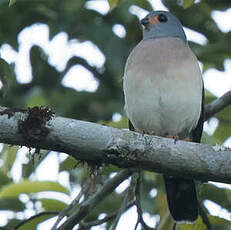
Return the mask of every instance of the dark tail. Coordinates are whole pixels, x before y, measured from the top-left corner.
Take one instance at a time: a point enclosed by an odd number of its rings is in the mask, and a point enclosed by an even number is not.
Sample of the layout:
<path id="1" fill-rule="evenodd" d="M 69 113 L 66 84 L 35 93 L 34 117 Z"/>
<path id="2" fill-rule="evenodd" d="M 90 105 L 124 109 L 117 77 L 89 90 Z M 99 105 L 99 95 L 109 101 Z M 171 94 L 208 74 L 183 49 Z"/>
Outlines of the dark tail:
<path id="1" fill-rule="evenodd" d="M 180 222 L 180 221 L 193 222 L 197 219 L 198 215 L 198 203 L 195 186 L 194 182 L 195 181 L 182 178 L 164 176 L 166 190 L 169 209 L 172 216 L 175 221 Z"/>

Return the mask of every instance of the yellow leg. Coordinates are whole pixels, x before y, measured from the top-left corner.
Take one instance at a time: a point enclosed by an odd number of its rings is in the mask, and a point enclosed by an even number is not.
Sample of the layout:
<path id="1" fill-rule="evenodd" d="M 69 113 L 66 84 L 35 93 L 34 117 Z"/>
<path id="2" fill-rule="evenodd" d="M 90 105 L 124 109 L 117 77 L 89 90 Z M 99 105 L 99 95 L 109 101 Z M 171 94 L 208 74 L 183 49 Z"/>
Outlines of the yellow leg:
<path id="1" fill-rule="evenodd" d="M 176 144 L 177 140 L 180 140 L 179 136 L 177 135 L 169 135 L 165 137 L 173 139 L 174 139 Z M 183 138 L 182 140 L 187 141 L 191 141 L 191 138 L 189 137 L 185 137 L 187 138 Z"/>
<path id="2" fill-rule="evenodd" d="M 186 141 L 191 141 L 191 138 L 189 137 L 187 137 L 182 140 Z"/>
<path id="3" fill-rule="evenodd" d="M 165 137 L 169 138 L 174 139 L 174 140 L 175 145 L 178 139 L 179 141 L 179 136 L 177 135 L 169 135 Z"/>

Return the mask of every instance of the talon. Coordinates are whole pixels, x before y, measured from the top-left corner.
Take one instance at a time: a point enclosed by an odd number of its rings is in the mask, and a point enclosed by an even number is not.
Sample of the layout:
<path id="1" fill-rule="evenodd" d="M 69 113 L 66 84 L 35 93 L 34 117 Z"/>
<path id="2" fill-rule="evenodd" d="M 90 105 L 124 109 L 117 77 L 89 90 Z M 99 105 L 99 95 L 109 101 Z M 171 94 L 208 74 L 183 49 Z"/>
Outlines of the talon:
<path id="1" fill-rule="evenodd" d="M 175 145 L 178 139 L 179 141 L 179 136 L 177 135 L 169 135 L 165 137 L 169 138 L 174 139 L 174 143 Z"/>

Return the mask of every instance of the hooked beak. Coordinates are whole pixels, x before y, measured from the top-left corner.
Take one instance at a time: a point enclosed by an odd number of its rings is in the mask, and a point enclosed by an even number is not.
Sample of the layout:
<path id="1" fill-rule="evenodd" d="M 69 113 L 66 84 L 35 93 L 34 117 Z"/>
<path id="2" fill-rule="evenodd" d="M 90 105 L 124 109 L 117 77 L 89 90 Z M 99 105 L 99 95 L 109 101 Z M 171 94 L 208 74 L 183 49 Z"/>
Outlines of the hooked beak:
<path id="1" fill-rule="evenodd" d="M 149 23 L 149 18 L 146 17 L 141 20 L 141 23 L 146 29 L 147 27 L 148 26 L 150 22 Z"/>
<path id="2" fill-rule="evenodd" d="M 151 18 L 147 17 L 144 18 L 140 21 L 141 23 L 145 28 L 145 29 L 149 30 L 149 27 L 153 25 L 155 25 L 160 22 L 159 21 L 157 14 L 156 16 L 150 17 Z"/>

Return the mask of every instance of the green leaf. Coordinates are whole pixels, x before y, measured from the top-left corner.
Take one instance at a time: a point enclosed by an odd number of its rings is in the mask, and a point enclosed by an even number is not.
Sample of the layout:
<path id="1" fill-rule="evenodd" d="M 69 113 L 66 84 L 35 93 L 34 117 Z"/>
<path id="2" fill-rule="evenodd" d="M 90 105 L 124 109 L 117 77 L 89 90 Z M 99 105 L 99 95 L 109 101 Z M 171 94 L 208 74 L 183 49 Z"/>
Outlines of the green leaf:
<path id="1" fill-rule="evenodd" d="M 133 4 L 138 6 L 144 9 L 152 11 L 150 10 L 153 10 L 152 5 L 146 0 L 141 0 L 143 1 L 139 0 L 108 0 L 109 5 L 111 10 L 112 10 L 116 7 L 123 3 L 128 2 L 129 4 Z"/>
<path id="2" fill-rule="evenodd" d="M 10 198 L 14 198 L 18 197 L 21 193 L 31 194 L 44 191 L 53 191 L 60 192 L 68 194 L 69 192 L 69 190 L 65 187 L 56 182 L 44 181 L 33 181 L 25 180 L 23 181 L 15 184 L 13 183 L 9 184 L 3 187 L 0 191 L 0 199 Z"/>
<path id="3" fill-rule="evenodd" d="M 112 192 L 111 194 L 104 198 L 98 206 L 90 212 L 86 219 L 86 221 L 92 221 L 96 219 L 98 215 L 98 213 L 104 213 L 108 214 L 113 212 L 114 210 L 118 210 L 124 197 L 124 195 L 123 194 L 119 194 L 115 192 Z M 71 215 L 72 211 L 72 209 L 70 212 Z"/>
<path id="4" fill-rule="evenodd" d="M 54 213 L 47 214 L 49 213 L 41 215 L 38 214 L 36 217 L 32 218 L 26 222 L 20 227 L 16 229 L 19 230 L 32 230 L 37 229 L 35 228 L 39 225 L 38 224 L 46 220 L 55 216 L 57 215 Z"/>
<path id="5" fill-rule="evenodd" d="M 194 224 L 182 224 L 179 229 L 180 230 L 205 230 L 207 229 L 203 222 L 201 217 L 200 216 Z M 216 227 L 221 226 L 230 226 L 231 222 L 222 218 L 216 217 L 217 216 L 208 215 L 209 219 L 210 222 L 213 227 L 218 226 Z"/>
<path id="6" fill-rule="evenodd" d="M 44 150 L 40 150 L 39 155 L 38 153 L 34 153 L 32 156 L 29 152 L 28 154 L 29 160 L 26 164 L 22 164 L 22 177 L 24 178 L 28 178 L 36 169 L 45 159 L 46 161 L 46 157 L 49 155 L 50 151 Z"/>
<path id="7" fill-rule="evenodd" d="M 106 166 L 102 168 L 102 175 L 107 175 L 107 176 L 113 172 L 119 172 L 120 170 L 117 166 L 111 165 L 106 165 Z"/>
<path id="8" fill-rule="evenodd" d="M 10 7 L 16 3 L 16 0 L 10 0 L 9 3 L 9 7 Z"/>
<path id="9" fill-rule="evenodd" d="M 117 5 L 118 7 L 118 5 L 120 1 L 121 0 L 108 0 L 109 5 L 111 10 L 115 8 Z"/>
<path id="10" fill-rule="evenodd" d="M 0 210 L 4 210 L 19 211 L 23 211 L 25 209 L 25 205 L 20 201 L 18 199 L 12 198 L 8 199 L 8 198 L 6 199 L 1 199 L 0 202 Z"/>
<path id="11" fill-rule="evenodd" d="M 182 5 L 184 9 L 185 9 L 191 6 L 195 1 L 196 0 L 182 0 Z"/>
<path id="12" fill-rule="evenodd" d="M 166 199 L 166 194 L 162 191 L 158 191 L 157 198 L 157 203 L 158 213 L 159 213 L 161 218 L 167 215 L 168 215 L 169 211 Z"/>
<path id="13" fill-rule="evenodd" d="M 231 111 L 231 106 L 229 106 L 227 107 L 215 115 L 216 119 L 217 117 L 219 121 L 219 124 L 214 134 L 214 137 L 220 141 L 218 144 L 222 144 L 227 138 L 231 136 L 231 132 L 229 126 L 230 128 L 231 123 L 231 119 L 230 115 Z"/>
<path id="14" fill-rule="evenodd" d="M 200 197 L 200 199 L 205 200 L 210 200 L 216 203 L 222 207 L 223 208 L 228 209 L 226 210 L 231 210 L 231 204 L 230 200 L 231 194 L 231 190 L 227 188 L 220 188 L 214 185 L 209 183 L 210 184 L 203 184 L 201 188 Z"/>
<path id="15" fill-rule="evenodd" d="M 103 121 L 97 122 L 100 124 L 105 125 L 107 126 L 121 129 L 122 128 L 128 128 L 128 119 L 125 117 L 123 117 L 119 122 L 109 121 L 105 122 Z"/>
<path id="16" fill-rule="evenodd" d="M 49 106 L 49 104 L 46 97 L 40 87 L 34 87 L 26 96 L 26 107 L 43 106 Z"/>
<path id="17" fill-rule="evenodd" d="M 208 104 L 214 100 L 218 98 L 217 97 L 209 91 L 205 89 L 205 104 Z"/>
<path id="18" fill-rule="evenodd" d="M 219 120 L 219 124 L 213 135 L 213 140 L 214 140 L 212 144 L 216 144 L 216 143 L 221 145 L 227 138 L 231 136 L 231 132 L 229 128 L 231 124 L 231 119 L 230 115 L 231 111 L 231 106 L 228 106 L 226 107 L 218 113 L 213 116 Z M 205 92 L 205 103 L 207 104 L 211 102 L 217 98 L 207 90 Z M 208 142 L 209 145 L 211 142 Z M 204 143 L 208 143 L 206 142 L 204 142 Z"/>
<path id="19" fill-rule="evenodd" d="M 38 200 L 42 203 L 42 204 L 43 209 L 46 211 L 60 211 L 64 210 L 67 206 L 67 204 L 61 201 L 52 199 L 44 198 Z"/>
<path id="20" fill-rule="evenodd" d="M 19 148 L 18 146 L 12 146 L 5 144 L 2 152 L 2 159 L 4 162 L 3 166 L 1 168 L 2 172 L 6 174 L 7 175 L 11 169 L 16 158 L 17 154 L 17 152 Z"/>
<path id="21" fill-rule="evenodd" d="M 68 157 L 60 164 L 59 171 L 68 171 L 72 169 L 77 165 L 78 161 L 74 158 L 71 156 Z"/>
<path id="22" fill-rule="evenodd" d="M 131 1 L 135 3 L 134 4 L 146 10 L 151 11 L 153 10 L 153 8 L 149 1 L 145 0 L 142 1 L 138 0 L 133 0 Z"/>
<path id="23" fill-rule="evenodd" d="M 34 171 L 34 166 L 32 162 L 33 161 L 30 161 L 25 164 L 22 164 L 22 179 L 27 179 Z"/>
<path id="24" fill-rule="evenodd" d="M 1 177 L 0 182 L 0 189 L 3 185 L 7 184 L 11 182 L 11 179 L 7 176 L 8 175 L 1 170 L 3 169 L 0 169 L 0 179 Z"/>
<path id="25" fill-rule="evenodd" d="M 209 135 L 205 132 L 202 133 L 201 143 L 207 144 L 210 145 L 222 144 L 222 142 L 213 135 L 214 136 L 211 136 Z"/>
<path id="26" fill-rule="evenodd" d="M 3 94 L 3 96 L 5 96 L 9 87 L 10 83 L 14 81 L 12 80 L 14 75 L 13 72 L 12 68 L 4 59 L 0 58 L 0 81 L 2 82 L 3 86 L 2 90 Z"/>
<path id="27" fill-rule="evenodd" d="M 157 229 L 158 230 L 173 229 L 173 225 L 174 225 L 173 221 L 168 211 L 160 220 L 160 222 Z"/>

